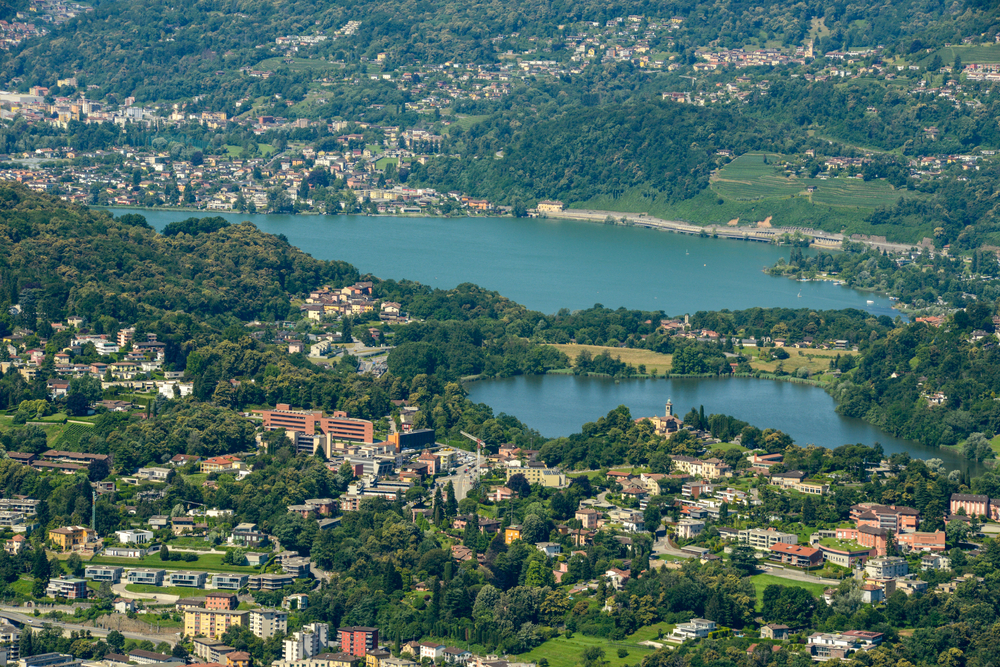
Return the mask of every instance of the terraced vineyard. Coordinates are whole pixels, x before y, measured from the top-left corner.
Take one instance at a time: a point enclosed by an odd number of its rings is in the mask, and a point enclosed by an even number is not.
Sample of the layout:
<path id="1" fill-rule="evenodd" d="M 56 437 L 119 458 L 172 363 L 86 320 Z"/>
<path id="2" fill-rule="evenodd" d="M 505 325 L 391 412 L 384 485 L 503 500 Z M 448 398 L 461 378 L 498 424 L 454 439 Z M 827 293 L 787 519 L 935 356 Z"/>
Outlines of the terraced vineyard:
<path id="1" fill-rule="evenodd" d="M 815 204 L 825 206 L 865 207 L 872 208 L 880 206 L 890 206 L 894 204 L 902 197 L 907 198 L 919 195 L 913 191 L 895 189 L 887 181 L 875 180 L 866 182 L 859 179 L 838 178 L 825 181 L 821 180 L 809 181 L 816 188 L 811 197 L 811 201 Z"/>
<path id="2" fill-rule="evenodd" d="M 80 439 L 84 434 L 93 432 L 93 426 L 73 423 L 67 423 L 62 432 L 57 438 L 54 443 L 55 448 L 60 449 L 64 449 L 72 451 L 78 449 Z"/>
<path id="3" fill-rule="evenodd" d="M 745 154 L 735 159 L 723 168 L 713 179 L 712 189 L 725 199 L 752 200 L 781 197 L 790 197 L 804 194 L 806 186 L 803 181 L 795 177 L 787 178 L 776 171 L 774 164 L 782 156 L 770 154 Z"/>

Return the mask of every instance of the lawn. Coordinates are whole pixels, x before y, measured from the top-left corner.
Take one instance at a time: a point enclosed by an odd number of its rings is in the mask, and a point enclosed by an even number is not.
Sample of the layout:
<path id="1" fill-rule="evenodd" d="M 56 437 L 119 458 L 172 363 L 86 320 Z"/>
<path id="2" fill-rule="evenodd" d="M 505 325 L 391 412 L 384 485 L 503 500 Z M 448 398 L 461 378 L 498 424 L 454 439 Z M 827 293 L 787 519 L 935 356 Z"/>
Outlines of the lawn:
<path id="1" fill-rule="evenodd" d="M 222 563 L 223 554 L 200 554 L 197 561 L 188 562 L 179 560 L 164 562 L 155 554 L 140 559 L 118 558 L 95 556 L 90 562 L 96 564 L 118 565 L 128 567 L 160 568 L 170 570 L 185 570 L 215 572 L 231 572 L 251 574 L 257 574 L 257 569 L 252 567 L 228 565 Z"/>
<path id="2" fill-rule="evenodd" d="M 465 131 L 490 117 L 487 115 L 459 115 L 455 121 L 445 130 L 450 133 L 454 127 L 458 127 Z"/>
<path id="3" fill-rule="evenodd" d="M 761 603 L 764 589 L 770 585 L 797 586 L 805 589 L 815 596 L 820 597 L 828 586 L 818 583 L 803 582 L 770 574 L 759 574 L 751 577 L 751 580 L 755 588 L 758 604 Z"/>
<path id="4" fill-rule="evenodd" d="M 520 662 L 537 662 L 542 658 L 547 659 L 550 667 L 575 667 L 583 663 L 582 653 L 587 649 L 596 646 L 602 648 L 605 652 L 604 664 L 610 667 L 622 667 L 639 663 L 643 657 L 653 652 L 652 648 L 641 646 L 627 646 L 628 656 L 620 659 L 617 654 L 618 645 L 605 638 L 592 637 L 576 634 L 571 639 L 561 636 L 549 640 L 529 652 L 518 656 Z M 655 629 L 652 636 L 655 637 Z"/>
<path id="5" fill-rule="evenodd" d="M 595 357 L 606 351 L 614 358 L 620 357 L 622 362 L 636 366 L 644 364 L 648 372 L 662 373 L 670 370 L 672 362 L 672 355 L 658 353 L 650 350 L 629 348 L 623 348 L 589 345 L 563 344 L 551 345 L 566 354 L 574 362 L 580 353 L 585 350 Z"/>
<path id="6" fill-rule="evenodd" d="M 161 614 L 157 613 L 150 613 L 146 614 L 138 614 L 137 619 L 154 626 L 158 626 L 161 628 L 179 628 L 183 626 L 183 621 L 176 621 L 171 618 L 165 619 L 161 618 Z"/>
<path id="7" fill-rule="evenodd" d="M 669 623 L 662 622 L 641 628 L 627 638 L 628 643 L 636 643 L 644 641 L 657 641 L 657 636 L 658 632 L 662 633 L 662 637 L 668 636 L 672 631 L 675 626 Z"/>
<path id="8" fill-rule="evenodd" d="M 847 540 L 842 540 L 831 537 L 823 538 L 818 542 L 824 546 L 835 549 L 839 549 L 847 551 L 857 551 L 864 548 L 855 541 Z"/>
<path id="9" fill-rule="evenodd" d="M 844 351 L 808 349 L 808 350 L 786 349 L 790 357 L 784 360 L 761 361 L 758 356 L 759 350 L 751 347 L 743 349 L 743 354 L 748 356 L 753 355 L 750 362 L 753 368 L 769 372 L 775 372 L 779 363 L 783 364 L 783 369 L 790 373 L 801 367 L 808 369 L 811 375 L 822 373 L 830 370 L 829 362 Z M 769 351 L 773 354 L 774 349 L 769 347 Z"/>
<path id="10" fill-rule="evenodd" d="M 182 587 L 162 587 L 140 584 L 126 584 L 126 591 L 137 593 L 147 593 L 169 595 L 174 595 L 183 598 L 198 597 L 204 595 L 205 589 Z"/>

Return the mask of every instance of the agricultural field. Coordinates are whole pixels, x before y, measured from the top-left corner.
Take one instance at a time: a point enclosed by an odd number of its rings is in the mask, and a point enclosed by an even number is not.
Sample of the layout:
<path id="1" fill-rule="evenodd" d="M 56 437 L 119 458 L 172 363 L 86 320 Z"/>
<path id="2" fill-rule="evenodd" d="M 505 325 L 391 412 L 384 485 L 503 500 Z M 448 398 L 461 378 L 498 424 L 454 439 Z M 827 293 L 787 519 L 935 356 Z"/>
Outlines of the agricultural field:
<path id="1" fill-rule="evenodd" d="M 812 203 L 821 206 L 874 208 L 881 206 L 892 206 L 901 198 L 918 197 L 917 193 L 906 190 L 897 190 L 887 182 L 882 180 L 865 181 L 858 179 L 837 178 L 828 180 L 810 179 L 808 183 L 817 189 L 809 196 Z"/>
<path id="2" fill-rule="evenodd" d="M 595 357 L 606 351 L 614 358 L 620 357 L 622 362 L 636 366 L 642 364 L 646 366 L 647 372 L 663 373 L 670 370 L 672 362 L 672 355 L 659 353 L 642 349 L 623 348 L 589 345 L 563 344 L 554 344 L 553 347 L 563 352 L 574 362 L 581 352 L 585 350 Z"/>
<path id="3" fill-rule="evenodd" d="M 60 423 L 66 419 L 66 414 L 48 416 L 40 423 L 32 421 L 32 424 L 45 432 L 48 445 L 53 448 L 73 450 L 78 445 L 80 437 L 93 427 L 82 424 Z M 14 425 L 12 416 L 0 416 L 0 432 L 10 430 L 18 427 Z"/>
<path id="4" fill-rule="evenodd" d="M 806 186 L 804 181 L 794 177 L 787 177 L 776 171 L 775 164 L 782 156 L 771 154 L 745 154 L 735 159 L 720 170 L 712 179 L 712 189 L 725 199 L 752 200 L 767 198 L 788 197 L 804 194 Z"/>
<path id="5" fill-rule="evenodd" d="M 840 354 L 851 354 L 847 352 L 830 350 L 806 349 L 800 350 L 792 348 L 786 349 L 790 357 L 782 361 L 773 358 L 769 361 L 761 361 L 759 356 L 760 352 L 757 348 L 744 348 L 743 354 L 751 358 L 750 363 L 754 369 L 769 372 L 774 372 L 780 363 L 786 372 L 793 373 L 797 368 L 806 367 L 812 375 L 828 371 L 830 361 Z M 774 347 L 768 350 L 773 353 Z"/>
<path id="6" fill-rule="evenodd" d="M 925 65 L 931 61 L 935 54 L 940 56 L 945 65 L 952 65 L 957 54 L 961 59 L 962 63 L 968 64 L 972 63 L 981 64 L 995 64 L 1000 63 L 1000 44 L 988 44 L 990 45 L 957 46 L 944 47 L 922 59 L 919 64 Z"/>

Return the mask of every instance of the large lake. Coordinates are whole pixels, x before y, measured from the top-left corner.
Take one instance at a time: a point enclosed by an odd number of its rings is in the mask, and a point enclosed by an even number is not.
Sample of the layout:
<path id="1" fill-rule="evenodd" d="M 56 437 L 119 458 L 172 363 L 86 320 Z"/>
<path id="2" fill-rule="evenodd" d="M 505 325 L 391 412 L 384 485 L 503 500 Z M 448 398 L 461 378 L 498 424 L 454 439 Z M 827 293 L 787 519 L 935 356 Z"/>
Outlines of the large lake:
<path id="1" fill-rule="evenodd" d="M 832 397 L 817 386 L 746 378 L 712 379 L 634 379 L 617 381 L 605 378 L 552 374 L 536 376 L 524 376 L 467 383 L 466 388 L 472 401 L 490 405 L 496 414 L 502 412 L 513 415 L 548 438 L 566 436 L 580 432 L 583 423 L 595 421 L 620 405 L 627 405 L 635 418 L 664 414 L 666 401 L 671 400 L 676 412 L 682 417 L 693 407 L 704 406 L 706 414 L 721 413 L 731 415 L 761 428 L 777 428 L 790 435 L 799 446 L 813 444 L 829 448 L 858 443 L 869 445 L 880 443 L 887 454 L 906 452 L 915 458 L 941 458 L 949 469 L 967 468 L 967 460 L 950 451 L 895 438 L 864 421 L 838 416 Z"/>
<path id="2" fill-rule="evenodd" d="M 566 220 L 532 219 L 220 214 L 232 223 L 248 219 L 265 232 L 284 234 L 292 244 L 319 258 L 349 261 L 362 271 L 383 278 L 406 278 L 445 289 L 468 281 L 498 292 L 529 308 L 551 314 L 562 308 L 583 309 L 598 303 L 608 307 L 663 311 L 672 316 L 704 310 L 741 309 L 755 306 L 821 309 L 859 308 L 880 315 L 897 316 L 886 296 L 869 294 L 825 282 L 802 283 L 765 275 L 761 269 L 789 256 L 789 249 L 768 244 L 695 237 L 635 227 L 620 227 Z M 116 214 L 139 211 L 158 231 L 170 222 L 194 216 L 205 217 L 219 213 L 109 209 Z"/>
<path id="3" fill-rule="evenodd" d="M 408 278 L 444 289 L 469 281 L 498 292 L 533 309 L 552 314 L 561 308 L 580 309 L 600 303 L 606 306 L 658 310 L 674 315 L 710 310 L 774 307 L 823 309 L 858 308 L 877 314 L 897 315 L 888 299 L 824 282 L 801 283 L 765 275 L 762 269 L 789 255 L 789 249 L 766 244 L 695 237 L 647 229 L 562 220 L 473 217 L 463 218 L 220 214 L 233 223 L 248 219 L 263 231 L 285 235 L 291 243 L 318 258 L 348 260 L 362 271 L 384 278 Z M 568 435 L 623 403 L 637 416 L 661 414 L 669 397 L 681 413 L 703 403 L 707 412 L 728 413 L 762 428 L 775 427 L 788 433 L 798 442 L 834 447 L 847 443 L 882 443 L 887 452 L 908 451 L 915 456 L 939 456 L 953 468 L 962 463 L 956 455 L 895 439 L 860 421 L 840 418 L 829 395 L 816 387 L 742 379 L 720 380 L 633 380 L 616 384 L 610 380 L 552 375 L 473 383 L 469 388 L 472 399 L 520 418 L 546 436 Z M 171 221 L 219 214 L 110 208 L 114 213 L 141 212 L 158 231 Z"/>

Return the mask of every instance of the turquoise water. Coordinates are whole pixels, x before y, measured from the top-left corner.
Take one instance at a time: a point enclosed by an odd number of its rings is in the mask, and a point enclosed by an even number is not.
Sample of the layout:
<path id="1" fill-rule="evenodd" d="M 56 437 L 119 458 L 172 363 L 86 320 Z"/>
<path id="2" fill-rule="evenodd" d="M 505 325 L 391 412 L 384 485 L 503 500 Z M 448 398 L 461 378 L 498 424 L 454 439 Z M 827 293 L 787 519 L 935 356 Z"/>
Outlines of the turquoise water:
<path id="1" fill-rule="evenodd" d="M 468 281 L 500 293 L 532 309 L 551 314 L 562 308 L 583 309 L 598 303 L 608 307 L 664 311 L 671 316 L 704 310 L 741 309 L 755 306 L 822 309 L 857 308 L 881 315 L 897 316 L 886 295 L 873 295 L 825 282 L 799 282 L 765 275 L 761 269 L 789 256 L 789 248 L 759 243 L 703 238 L 632 227 L 620 227 L 566 220 L 495 218 L 453 218 L 221 214 L 233 223 L 248 219 L 265 232 L 285 235 L 291 243 L 317 258 L 345 260 L 380 278 L 409 278 L 435 287 L 449 288 Z M 111 208 L 114 213 L 140 212 L 158 229 L 173 221 L 217 214 Z"/>
<path id="2" fill-rule="evenodd" d="M 965 468 L 969 463 L 954 452 L 896 438 L 863 421 L 837 415 L 832 397 L 817 386 L 746 378 L 682 379 L 634 379 L 617 381 L 607 378 L 552 374 L 537 376 L 524 376 L 467 383 L 466 388 L 472 401 L 490 405 L 496 413 L 504 412 L 515 416 L 547 438 L 566 436 L 580 432 L 582 424 L 594 421 L 620 405 L 627 405 L 635 418 L 664 414 L 666 401 L 671 400 L 676 413 L 682 417 L 693 407 L 704 406 L 706 414 L 720 413 L 731 415 L 761 428 L 775 428 L 786 432 L 800 446 L 812 444 L 828 448 L 860 443 L 870 446 L 880 442 L 887 454 L 906 452 L 915 458 L 941 458 L 949 469 Z"/>

